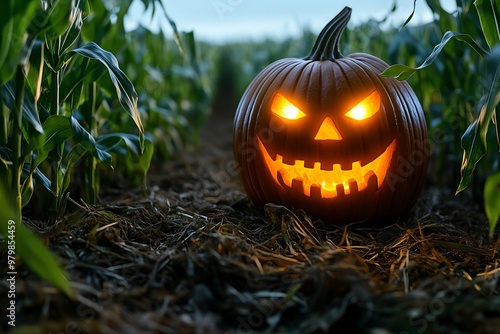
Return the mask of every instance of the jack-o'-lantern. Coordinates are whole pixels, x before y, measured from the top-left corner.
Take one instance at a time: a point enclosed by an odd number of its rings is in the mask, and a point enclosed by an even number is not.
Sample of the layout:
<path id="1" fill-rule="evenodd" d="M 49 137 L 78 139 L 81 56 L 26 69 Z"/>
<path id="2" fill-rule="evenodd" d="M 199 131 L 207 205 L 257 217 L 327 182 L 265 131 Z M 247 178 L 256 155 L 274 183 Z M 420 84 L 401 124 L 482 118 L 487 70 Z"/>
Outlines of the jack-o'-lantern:
<path id="1" fill-rule="evenodd" d="M 351 9 L 347 7 L 322 30 L 308 57 L 300 59 L 290 58 L 276 61 L 265 68 L 251 83 L 242 97 L 235 116 L 233 132 L 234 154 L 243 186 L 253 202 L 260 206 L 270 202 L 284 205 L 292 209 L 303 209 L 308 215 L 335 224 L 361 223 L 373 225 L 384 225 L 408 213 L 414 204 L 424 183 L 428 161 L 426 125 L 422 109 L 413 91 L 407 83 L 381 77 L 380 73 L 389 65 L 375 57 L 361 52 L 344 56 L 339 52 L 339 39 L 350 18 Z"/>

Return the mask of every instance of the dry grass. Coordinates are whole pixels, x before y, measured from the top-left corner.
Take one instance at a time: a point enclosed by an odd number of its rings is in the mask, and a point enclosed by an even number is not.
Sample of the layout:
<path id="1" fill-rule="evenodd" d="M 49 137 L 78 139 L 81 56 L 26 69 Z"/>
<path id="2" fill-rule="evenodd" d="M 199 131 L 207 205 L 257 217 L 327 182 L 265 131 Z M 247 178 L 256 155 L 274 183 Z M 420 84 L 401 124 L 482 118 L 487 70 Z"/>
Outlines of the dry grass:
<path id="1" fill-rule="evenodd" d="M 187 154 L 165 167 L 151 172 L 149 190 L 126 191 L 118 186 L 108 189 L 100 206 L 92 207 L 81 203 L 55 227 L 48 229 L 44 222 L 28 221 L 32 228 L 42 234 L 51 248 L 60 258 L 79 297 L 76 301 L 69 300 L 21 267 L 18 278 L 18 333 L 327 333 L 495 333 L 500 325 L 500 238 L 488 240 L 486 220 L 480 209 L 448 198 L 447 192 L 432 188 L 426 190 L 409 220 L 381 229 L 326 227 L 311 221 L 301 212 L 292 212 L 282 206 L 268 205 L 263 212 L 255 209 L 248 201 L 231 169 L 229 144 L 225 142 L 195 154 Z M 6 296 L 0 292 L 0 301 Z"/>

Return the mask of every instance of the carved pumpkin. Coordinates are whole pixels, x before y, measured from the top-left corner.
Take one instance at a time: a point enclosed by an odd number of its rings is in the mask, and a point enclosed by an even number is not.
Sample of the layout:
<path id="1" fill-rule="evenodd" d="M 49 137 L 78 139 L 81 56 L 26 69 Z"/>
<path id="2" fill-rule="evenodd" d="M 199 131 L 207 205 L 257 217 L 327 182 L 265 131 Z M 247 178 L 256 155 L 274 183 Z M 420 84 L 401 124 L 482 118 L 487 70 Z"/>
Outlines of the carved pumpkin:
<path id="1" fill-rule="evenodd" d="M 413 91 L 407 83 L 379 76 L 388 65 L 376 57 L 361 52 L 344 56 L 339 52 L 338 41 L 350 18 L 351 9 L 347 7 L 323 29 L 309 55 L 301 59 L 289 58 L 276 61 L 265 68 L 251 83 L 242 97 L 235 116 L 233 128 L 234 154 L 243 186 L 253 202 L 260 206 L 270 202 L 284 205 L 292 209 L 303 209 L 312 217 L 340 225 L 356 222 L 373 225 L 384 225 L 408 213 L 414 204 L 425 180 L 428 161 L 426 125 L 422 109 Z"/>

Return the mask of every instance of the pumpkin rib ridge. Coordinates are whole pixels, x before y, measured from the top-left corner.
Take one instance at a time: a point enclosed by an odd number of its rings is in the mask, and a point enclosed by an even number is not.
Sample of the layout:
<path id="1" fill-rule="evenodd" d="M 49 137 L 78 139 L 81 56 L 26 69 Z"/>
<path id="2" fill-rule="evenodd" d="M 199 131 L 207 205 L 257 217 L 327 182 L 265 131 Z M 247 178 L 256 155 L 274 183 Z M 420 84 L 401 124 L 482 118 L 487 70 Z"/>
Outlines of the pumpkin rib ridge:
<path id="1" fill-rule="evenodd" d="M 422 166 L 413 166 L 411 160 L 412 152 L 417 149 L 416 143 L 426 139 L 426 124 L 422 126 L 423 112 L 420 105 L 416 103 L 416 97 L 414 93 L 406 82 L 400 82 L 393 79 L 388 79 L 388 85 L 392 98 L 398 106 L 399 113 L 394 114 L 398 117 L 402 117 L 400 123 L 406 131 L 399 132 L 405 135 L 404 147 L 400 148 L 396 171 L 400 177 L 404 177 L 404 182 L 399 182 L 396 186 L 400 191 L 393 191 L 394 207 L 398 208 L 398 216 L 405 212 L 408 212 L 414 205 L 423 186 L 426 169 L 426 160 L 422 161 Z M 410 170 L 404 172 L 405 168 L 410 168 Z M 404 164 L 411 164 L 405 167 Z"/>
<path id="2" fill-rule="evenodd" d="M 377 75 L 376 70 L 371 66 L 365 62 L 357 59 L 354 59 L 349 56 L 343 59 L 345 60 L 345 65 L 349 68 L 351 72 L 355 73 L 359 80 L 363 81 L 364 78 L 360 77 L 359 73 L 363 73 L 363 76 L 368 78 L 371 81 L 375 88 L 383 93 L 381 97 L 383 99 L 381 107 L 384 114 L 384 122 L 388 128 L 392 128 L 388 119 L 391 118 L 395 121 L 397 117 L 393 114 L 395 109 L 393 100 L 390 96 L 387 88 Z M 380 217 L 390 220 L 393 210 L 391 207 L 393 203 L 393 200 L 384 200 L 387 195 L 383 195 L 386 191 L 379 189 L 374 200 L 373 199 L 374 204 L 372 210 L 372 217 L 379 217 L 375 220 L 383 219 Z M 386 134 L 379 132 L 377 136 L 377 142 L 386 136 Z M 386 107 L 386 103 L 390 103 L 390 111 Z M 397 123 L 395 123 L 396 129 L 391 130 L 397 132 Z M 396 152 L 400 150 L 398 141 L 398 145 Z M 393 193 L 389 195 L 391 198 L 395 195 Z M 387 101 L 382 97 L 387 96 Z M 391 164 L 391 167 L 394 163 L 394 160 Z M 380 131 L 384 131 L 381 128 Z"/>
<path id="3" fill-rule="evenodd" d="M 296 92 L 302 80 L 308 80 L 311 75 L 311 67 L 313 67 L 314 62 L 305 60 L 301 60 L 298 66 L 288 71 L 283 79 L 279 84 L 279 88 L 285 87 L 293 97 L 297 97 Z M 279 154 L 283 156 L 284 161 L 288 160 L 288 155 L 297 156 L 300 151 L 299 144 L 296 140 L 297 136 L 290 136 L 288 129 L 285 129 L 283 134 L 279 135 L 282 137 L 282 143 L 280 146 L 281 149 Z M 284 201 L 283 195 L 281 191 L 277 191 L 280 201 Z M 311 114 L 308 110 L 306 114 Z M 287 152 L 289 154 L 284 154 L 283 152 Z M 273 94 L 275 89 L 272 88 Z M 298 95 L 302 97 L 302 94 Z M 302 103 L 305 101 L 299 101 Z"/>
<path id="4" fill-rule="evenodd" d="M 351 78 L 351 74 L 352 70 L 348 65 L 348 58 L 343 58 L 337 61 L 336 64 L 341 72 L 344 78 L 344 85 L 346 85 L 348 89 L 347 96 L 352 96 L 354 92 L 358 82 L 352 82 Z M 361 138 L 353 145 L 352 139 L 350 140 L 351 146 L 361 147 L 361 156 L 364 156 L 364 148 L 362 147 Z M 350 127 L 348 127 L 349 132 L 347 132 L 347 138 L 355 137 L 359 137 L 351 134 L 358 131 L 356 131 Z M 358 76 L 356 81 L 362 81 Z"/>
<path id="5" fill-rule="evenodd" d="M 249 125 L 250 133 L 253 133 L 258 136 L 257 128 L 262 112 L 266 113 L 270 111 L 262 109 L 266 107 L 262 101 L 269 100 L 269 95 L 275 94 L 272 90 L 275 85 L 281 85 L 288 75 L 290 71 L 302 65 L 302 61 L 295 59 L 289 59 L 283 62 L 284 66 L 278 70 L 271 73 L 266 79 L 267 79 L 265 83 L 261 84 L 259 89 L 256 93 L 256 104 L 258 100 L 258 107 L 252 106 L 251 110 L 256 111 L 251 116 L 252 121 Z M 254 197 L 259 197 L 259 201 L 264 204 L 268 202 L 265 198 L 269 190 L 269 185 L 267 179 L 260 178 L 257 174 L 259 173 L 258 168 L 261 163 L 257 163 L 261 158 L 260 156 L 254 158 L 253 166 L 256 167 L 249 171 L 250 183 L 254 189 L 255 194 Z M 262 154 L 259 147 L 255 147 L 255 138 L 250 145 L 257 151 L 257 155 Z M 270 124 L 265 125 L 269 128 Z"/>
<path id="6" fill-rule="evenodd" d="M 393 110 L 400 110 L 402 118 L 400 123 L 398 119 L 398 114 L 393 111 L 391 113 L 396 119 L 396 124 L 402 123 L 398 127 L 402 127 L 407 129 L 407 131 L 396 130 L 398 134 L 405 133 L 406 137 L 403 141 L 399 141 L 399 146 L 398 148 L 399 156 L 403 156 L 408 161 L 409 157 L 402 153 L 407 150 L 411 151 L 415 149 L 414 144 L 418 139 L 416 133 L 420 133 L 419 138 L 425 138 L 425 126 L 422 128 L 422 119 L 423 112 L 417 112 L 422 109 L 415 102 L 415 96 L 413 91 L 409 89 L 409 85 L 405 82 L 395 82 L 391 79 L 382 81 L 380 77 L 376 77 L 376 81 L 383 87 L 391 103 Z M 405 211 L 404 208 L 413 206 L 421 187 L 418 182 L 426 175 L 421 168 L 416 168 L 413 177 L 406 179 L 404 183 L 398 187 L 404 188 L 401 192 L 405 196 L 397 196 L 396 192 L 392 191 L 392 202 L 398 202 L 394 207 L 403 208 L 399 211 Z M 373 79 L 373 73 L 365 69 L 364 66 L 374 67 L 368 63 L 357 60 L 349 63 L 358 67 Z M 396 170 L 399 171 L 399 166 L 400 162 L 396 160 Z M 376 65 L 382 68 L 382 61 Z M 408 100 L 411 100 L 412 106 L 408 105 Z M 407 188 L 414 190 L 409 192 Z M 418 124 L 414 123 L 416 119 Z M 405 149 L 402 145 L 407 146 Z"/>
<path id="7" fill-rule="evenodd" d="M 315 92 L 317 96 L 315 96 L 315 100 L 319 98 L 319 104 L 318 108 L 322 113 L 325 112 L 325 108 L 324 103 L 322 97 L 325 92 L 325 87 L 323 84 L 323 80 L 324 76 L 322 71 L 325 66 L 323 62 L 314 62 L 311 70 L 311 74 L 308 79 L 307 87 L 313 86 L 313 83 L 310 82 L 314 81 L 317 91 Z M 321 149 L 316 145 L 312 154 L 314 161 L 321 161 L 320 156 Z M 313 130 L 312 135 L 320 128 L 312 127 Z M 313 73 L 317 73 L 317 78 L 312 79 L 313 77 Z M 335 80 L 331 80 L 331 84 L 336 85 Z M 319 126 L 321 126 L 320 122 Z M 323 121 L 320 119 L 321 122 Z"/>
<path id="8" fill-rule="evenodd" d="M 255 133 L 255 124 L 258 117 L 248 110 L 253 110 L 257 104 L 257 102 L 261 103 L 260 92 L 264 90 L 271 82 L 275 80 L 277 75 L 285 68 L 289 66 L 288 61 L 280 60 L 266 67 L 260 75 L 254 79 L 245 92 L 238 108 L 238 118 L 243 119 L 238 124 L 238 128 L 233 131 L 241 134 L 241 141 L 237 143 L 243 143 L 243 151 L 254 150 L 253 160 L 255 160 L 259 151 L 255 146 L 252 138 Z M 260 198 L 262 195 L 262 189 L 255 189 L 253 182 L 246 181 L 256 179 L 255 172 L 252 168 L 255 164 L 255 161 L 251 163 L 242 163 L 246 159 L 241 152 L 235 151 L 234 155 L 241 171 L 240 178 L 246 191 L 248 191 L 251 198 L 255 198 L 259 197 L 259 201 L 264 201 Z M 250 94 L 250 98 L 247 102 L 246 97 Z"/>
<path id="9" fill-rule="evenodd" d="M 258 96 L 254 94 L 249 94 L 251 90 L 253 92 L 255 86 L 259 85 L 264 82 L 276 72 L 278 72 L 281 66 L 285 67 L 289 65 L 284 60 L 280 60 L 267 66 L 250 84 L 246 91 L 245 91 L 237 109 L 235 120 L 235 125 L 239 127 L 244 127 L 248 123 L 248 119 L 252 117 L 251 113 L 248 112 L 248 106 L 253 103 Z M 247 97 L 251 98 L 247 101 Z M 247 108 L 243 108 L 244 105 Z"/>
<path id="10" fill-rule="evenodd" d="M 374 67 L 375 71 L 371 71 L 372 64 L 358 59 L 352 58 L 350 56 L 345 58 L 349 60 L 350 64 L 354 64 L 357 66 L 356 69 L 364 72 L 370 79 L 377 89 L 383 88 L 385 95 L 389 97 L 389 87 L 393 88 L 393 85 L 389 85 L 387 81 L 386 82 L 382 81 L 380 75 L 379 77 L 378 69 Z M 397 117 L 394 112 L 396 109 L 394 102 L 392 98 L 389 98 L 393 110 L 392 115 L 395 122 L 396 127 L 395 131 L 399 131 L 401 126 L 398 121 Z M 365 68 L 365 66 L 369 67 L 370 71 Z M 386 113 L 387 116 L 387 110 Z"/>
<path id="11" fill-rule="evenodd" d="M 365 86 L 364 83 L 368 78 L 371 83 L 376 90 L 380 90 L 381 86 L 385 93 L 385 89 L 376 76 L 372 73 L 364 68 L 365 64 L 351 58 L 348 56 L 342 59 L 342 63 L 345 67 L 342 68 L 344 74 L 348 72 L 345 68 L 346 66 L 349 70 L 349 73 L 353 73 L 356 77 L 359 84 Z M 384 126 L 379 126 L 379 130 L 377 133 L 376 138 L 371 139 L 380 142 L 385 137 L 387 136 L 383 128 L 390 128 L 390 123 L 387 119 L 387 113 L 385 110 L 385 104 L 381 102 L 381 108 L 384 112 Z M 350 96 L 356 91 L 353 87 L 352 80 L 346 80 L 350 88 Z M 363 149 L 365 147 L 363 141 L 357 144 L 359 146 Z M 365 155 L 364 149 L 362 155 Z M 359 75 L 363 72 L 363 76 Z"/>
<path id="12" fill-rule="evenodd" d="M 266 84 L 267 80 L 274 80 L 276 74 L 281 70 L 281 66 L 284 67 L 289 66 L 285 62 L 281 61 L 273 64 L 276 66 L 268 66 L 260 76 L 254 79 L 245 92 L 237 110 L 237 114 L 235 120 L 235 127 L 244 132 L 240 135 L 245 141 L 245 146 L 249 146 L 248 143 L 249 133 L 254 133 L 247 127 L 251 126 L 252 120 L 254 117 L 251 112 L 248 112 L 249 108 L 251 110 L 255 107 L 259 94 L 254 94 L 255 86 L 260 87 L 261 84 Z M 259 87 L 258 93 L 261 89 Z"/>
<path id="13" fill-rule="evenodd" d="M 377 70 L 378 74 L 382 73 L 385 69 L 389 67 L 389 66 L 386 62 L 379 58 L 372 55 L 360 52 L 356 52 L 356 53 L 349 54 L 346 58 L 356 59 L 354 60 L 360 61 L 373 67 Z"/>
<path id="14" fill-rule="evenodd" d="M 412 165 L 411 153 L 419 149 L 416 145 L 417 142 L 426 141 L 427 133 L 426 124 L 422 125 L 421 120 L 423 118 L 423 112 L 419 104 L 414 103 L 416 98 L 413 92 L 407 83 L 398 81 L 391 84 L 398 84 L 398 89 L 395 89 L 396 98 L 402 105 L 400 115 L 407 117 L 403 122 L 407 132 L 408 138 L 407 145 L 400 154 L 405 160 L 400 162 L 398 158 L 398 167 L 397 171 L 400 172 L 399 163 L 409 163 L 413 170 L 409 175 L 405 175 L 405 183 L 399 186 L 404 188 L 401 192 L 404 196 L 400 199 L 404 204 L 405 207 L 412 207 L 416 201 L 419 193 L 423 185 L 426 173 L 427 157 L 425 157 L 420 167 Z"/>
<path id="15" fill-rule="evenodd" d="M 249 113 L 251 117 L 252 121 L 249 125 L 249 132 L 253 134 L 257 137 L 259 136 L 257 129 L 261 115 L 262 109 L 264 107 L 262 101 L 266 100 L 266 96 L 268 95 L 270 90 L 277 82 L 281 83 L 291 67 L 294 68 L 302 64 L 298 61 L 290 62 L 290 60 L 286 61 L 283 61 L 283 67 L 280 67 L 279 70 L 273 71 L 267 77 L 265 83 L 261 83 L 259 89 L 255 94 L 257 107 L 252 106 L 251 110 L 255 110 L 255 113 Z M 264 204 L 267 202 L 264 194 L 266 194 L 268 187 L 267 181 L 259 177 L 259 165 L 258 161 L 262 158 L 258 155 L 262 154 L 259 147 L 255 146 L 255 137 L 250 144 L 256 151 L 256 156 L 251 165 L 255 168 L 249 170 L 250 180 L 249 184 L 256 188 L 255 192 L 258 197 L 260 202 Z"/>
<path id="16" fill-rule="evenodd" d="M 313 75 L 315 72 L 316 62 L 307 62 L 301 70 L 300 75 L 297 75 L 291 90 L 294 96 L 306 96 L 305 100 L 301 101 L 310 108 L 311 84 L 312 81 L 317 81 L 312 79 Z M 304 152 L 304 145 L 309 146 L 302 140 L 297 139 L 306 137 L 306 128 L 303 126 L 298 126 L 300 133 L 294 133 L 291 137 L 287 131 L 283 139 L 283 151 L 288 153 L 293 152 L 292 155 L 299 158 L 302 152 Z M 312 114 L 316 111 L 308 109 L 306 113 L 310 119 Z M 300 159 L 294 159 L 299 161 Z"/>
<path id="17" fill-rule="evenodd" d="M 335 66 L 339 66 L 334 62 L 330 62 L 328 67 L 322 63 L 317 63 L 320 70 L 319 72 L 320 78 L 318 81 L 320 82 L 322 88 L 320 93 L 321 95 L 330 93 L 330 91 L 337 91 L 337 83 L 335 73 Z M 325 110 L 327 106 L 324 105 L 324 101 L 322 101 L 320 106 L 321 110 Z M 329 91 L 325 91 L 324 87 L 328 87 L 330 84 Z M 335 78 L 332 81 L 331 77 Z"/>
<path id="18" fill-rule="evenodd" d="M 414 135 L 411 139 L 413 144 L 408 159 L 412 164 L 417 162 L 413 162 L 411 156 L 412 152 L 422 152 L 422 160 L 418 166 L 414 166 L 416 170 L 414 172 L 413 179 L 418 187 L 418 191 L 415 191 L 413 202 L 416 202 L 419 192 L 424 185 L 427 172 L 428 159 L 429 159 L 428 145 L 427 124 L 425 120 L 425 116 L 421 106 L 417 101 L 418 101 L 414 92 L 410 89 L 409 85 L 405 85 L 406 90 L 405 95 L 412 96 L 411 101 L 407 99 L 405 101 L 408 105 L 409 111 L 414 111 L 410 116 L 413 121 Z M 417 147 L 417 143 L 422 143 L 424 147 Z M 414 122 L 418 120 L 418 124 Z"/>

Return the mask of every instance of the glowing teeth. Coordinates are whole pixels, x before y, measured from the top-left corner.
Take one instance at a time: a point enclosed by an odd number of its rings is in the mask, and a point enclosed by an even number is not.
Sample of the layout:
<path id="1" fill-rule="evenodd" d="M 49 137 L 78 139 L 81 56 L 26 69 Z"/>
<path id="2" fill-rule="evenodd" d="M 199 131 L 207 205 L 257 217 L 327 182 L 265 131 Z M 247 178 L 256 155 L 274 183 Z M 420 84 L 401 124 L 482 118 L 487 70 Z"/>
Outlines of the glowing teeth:
<path id="1" fill-rule="evenodd" d="M 334 164 L 330 167 L 319 162 L 309 163 L 305 164 L 304 160 L 284 161 L 283 156 L 277 154 L 273 160 L 262 143 L 258 138 L 258 142 L 265 161 L 273 177 L 281 186 L 289 188 L 295 193 L 302 193 L 307 196 L 315 198 L 333 198 L 345 195 L 351 195 L 363 191 L 367 191 L 374 192 L 379 189 L 385 179 L 386 174 L 391 162 L 392 156 L 396 146 L 395 139 L 382 154 L 371 162 L 367 163 L 362 166 L 359 161 L 346 165 Z"/>
<path id="2" fill-rule="evenodd" d="M 325 182 L 324 180 L 321 184 L 313 183 L 309 186 L 307 185 L 310 183 L 308 179 L 300 178 L 296 178 L 290 179 L 290 176 L 286 169 L 280 169 L 277 176 L 278 181 L 281 185 L 292 189 L 296 189 L 300 186 L 301 191 L 308 196 L 312 196 L 312 188 L 314 187 L 320 189 L 321 198 L 333 198 L 342 195 L 347 195 L 357 193 L 357 192 L 366 190 L 369 186 L 369 181 L 376 186 L 373 190 L 377 190 L 379 188 L 377 177 L 373 171 L 368 171 L 365 175 L 361 177 L 361 182 L 358 183 L 354 178 L 350 178 L 348 181 L 344 181 L 340 183 L 336 183 L 333 181 Z M 313 169 L 317 172 L 319 170 Z"/>

